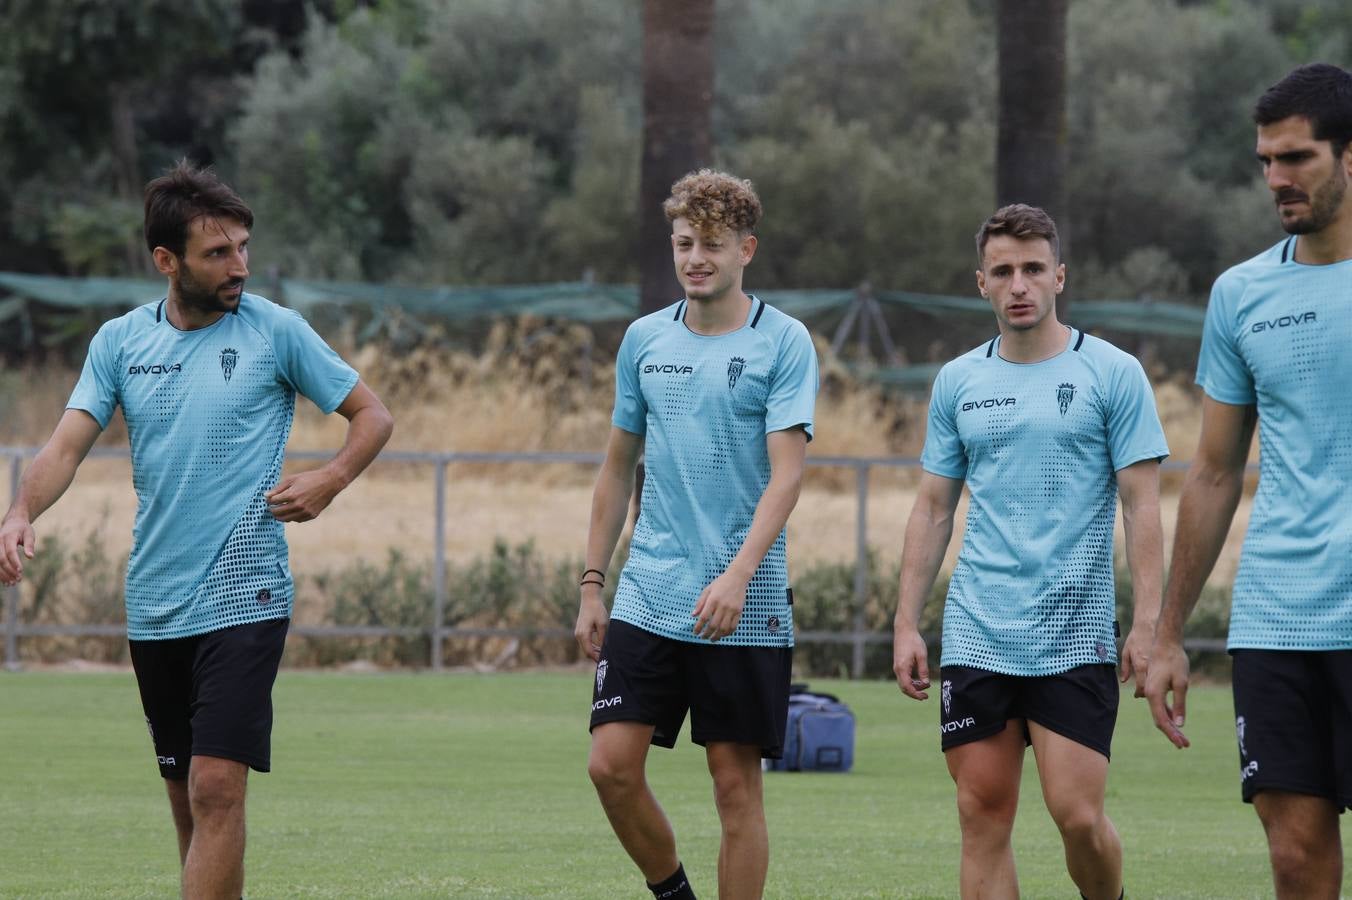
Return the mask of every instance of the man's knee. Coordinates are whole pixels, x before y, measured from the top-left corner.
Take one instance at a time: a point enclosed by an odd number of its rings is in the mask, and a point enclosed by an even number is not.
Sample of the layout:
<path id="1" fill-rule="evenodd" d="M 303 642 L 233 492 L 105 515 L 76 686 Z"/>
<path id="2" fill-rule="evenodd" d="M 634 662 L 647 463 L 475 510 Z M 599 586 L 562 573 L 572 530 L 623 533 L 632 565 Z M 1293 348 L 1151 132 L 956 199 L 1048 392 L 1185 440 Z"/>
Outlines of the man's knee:
<path id="1" fill-rule="evenodd" d="M 602 797 L 623 796 L 638 789 L 643 783 L 644 775 L 642 762 L 623 755 L 610 752 L 600 751 L 594 748 L 588 759 L 588 774 L 597 791 Z"/>
<path id="2" fill-rule="evenodd" d="M 957 793 L 957 802 L 960 822 L 964 832 L 975 831 L 1008 833 L 1012 828 L 1018 805 L 1018 791 L 1016 785 L 1009 785 L 993 781 L 969 783 L 959 783 Z"/>
<path id="3" fill-rule="evenodd" d="M 1054 805 L 1049 811 L 1064 840 L 1074 843 L 1090 842 L 1098 837 L 1108 822 L 1102 810 L 1097 804 L 1085 802 L 1070 802 Z"/>
<path id="4" fill-rule="evenodd" d="M 240 763 L 223 760 L 204 762 L 198 757 L 189 771 L 188 791 L 192 815 L 196 821 L 205 817 L 241 815 L 244 807 L 247 778 L 247 767 Z"/>

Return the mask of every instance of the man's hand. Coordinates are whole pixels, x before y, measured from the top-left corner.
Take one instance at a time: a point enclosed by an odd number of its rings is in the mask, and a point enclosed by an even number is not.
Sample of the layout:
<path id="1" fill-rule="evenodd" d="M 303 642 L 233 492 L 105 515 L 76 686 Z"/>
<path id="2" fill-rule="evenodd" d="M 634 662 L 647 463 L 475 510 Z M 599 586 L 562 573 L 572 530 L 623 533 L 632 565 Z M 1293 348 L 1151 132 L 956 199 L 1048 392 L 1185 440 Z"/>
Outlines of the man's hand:
<path id="1" fill-rule="evenodd" d="M 926 700 L 928 695 L 924 691 L 930 687 L 927 646 L 916 628 L 908 623 L 898 621 L 894 625 L 894 672 L 899 686 L 903 693 L 916 700 Z"/>
<path id="2" fill-rule="evenodd" d="M 595 662 L 599 662 L 600 654 L 608 628 L 609 615 L 604 603 L 601 586 L 585 585 L 581 589 L 582 594 L 579 612 L 574 634 L 579 647 L 583 653 Z"/>
<path id="3" fill-rule="evenodd" d="M 693 630 L 695 636 L 714 641 L 733 633 L 739 624 L 749 581 L 729 572 L 725 572 L 703 589 L 692 612 L 696 620 Z"/>
<path id="4" fill-rule="evenodd" d="M 1154 625 L 1133 626 L 1123 644 L 1120 663 L 1119 682 L 1125 683 L 1134 676 L 1135 680 L 1134 698 L 1141 698 L 1145 696 L 1145 688 L 1150 662 L 1150 649 L 1154 640 Z"/>
<path id="5" fill-rule="evenodd" d="M 265 497 L 271 514 L 277 519 L 284 522 L 302 522 L 314 519 L 327 507 L 344 486 L 338 478 L 320 468 L 284 477 Z"/>
<path id="6" fill-rule="evenodd" d="M 1150 662 L 1145 684 L 1145 695 L 1149 703 L 1156 726 L 1178 748 L 1185 748 L 1191 745 L 1182 730 L 1185 723 L 1186 696 L 1189 678 L 1189 662 L 1180 641 L 1161 639 L 1157 638 L 1151 652 Z M 1174 701 L 1172 706 L 1167 703 L 1167 698 L 1172 692 Z"/>
<path id="7" fill-rule="evenodd" d="M 32 560 L 36 543 L 35 532 L 28 520 L 17 516 L 12 516 L 0 524 L 0 584 L 7 586 L 15 585 L 22 579 L 23 569 L 23 555 Z"/>

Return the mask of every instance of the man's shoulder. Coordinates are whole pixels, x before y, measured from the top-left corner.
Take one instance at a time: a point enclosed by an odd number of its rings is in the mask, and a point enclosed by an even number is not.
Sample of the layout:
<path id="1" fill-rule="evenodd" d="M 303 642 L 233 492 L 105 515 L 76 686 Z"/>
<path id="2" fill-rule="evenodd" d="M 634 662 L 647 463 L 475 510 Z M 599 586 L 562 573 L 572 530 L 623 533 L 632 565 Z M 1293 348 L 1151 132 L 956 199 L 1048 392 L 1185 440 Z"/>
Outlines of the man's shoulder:
<path id="1" fill-rule="evenodd" d="M 108 337 L 123 339 L 153 327 L 163 315 L 162 306 L 165 300 L 161 299 L 148 302 L 134 308 L 123 314 L 106 321 L 98 328 L 99 333 Z"/>
<path id="2" fill-rule="evenodd" d="M 1224 295 L 1235 295 L 1243 292 L 1246 287 L 1256 279 L 1269 274 L 1289 261 L 1294 251 L 1294 238 L 1286 237 L 1266 250 L 1225 270 L 1214 282 L 1214 292 Z"/>
<path id="3" fill-rule="evenodd" d="M 630 323 L 626 330 L 626 339 L 632 340 L 646 338 L 656 333 L 660 333 L 679 323 L 681 310 L 684 301 L 677 301 L 661 309 L 641 316 Z"/>
<path id="4" fill-rule="evenodd" d="M 1140 363 L 1136 356 L 1104 339 L 1087 333 L 1079 332 L 1083 337 L 1078 351 L 1083 359 L 1091 363 L 1102 364 L 1112 368 L 1140 368 Z"/>

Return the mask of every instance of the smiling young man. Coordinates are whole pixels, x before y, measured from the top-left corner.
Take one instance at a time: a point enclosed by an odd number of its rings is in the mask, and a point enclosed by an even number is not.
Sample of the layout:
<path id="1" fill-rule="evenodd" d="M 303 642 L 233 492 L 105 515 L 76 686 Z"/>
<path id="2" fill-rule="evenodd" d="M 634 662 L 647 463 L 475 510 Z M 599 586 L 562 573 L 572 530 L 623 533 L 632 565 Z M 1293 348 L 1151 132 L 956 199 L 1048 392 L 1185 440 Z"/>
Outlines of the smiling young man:
<path id="1" fill-rule="evenodd" d="M 145 194 L 145 237 L 158 269 L 169 281 L 166 296 L 105 324 L 95 335 L 79 381 L 51 438 L 25 472 L 17 497 L 0 526 L 0 582 L 16 584 L 36 549 L 33 521 L 66 491 L 80 463 L 120 405 L 127 424 L 138 505 L 125 586 L 128 637 L 142 704 L 177 830 L 184 898 L 239 898 L 244 881 L 245 797 L 248 770 L 270 771 L 271 694 L 289 621 L 293 587 L 282 523 L 313 520 L 373 459 L 391 434 L 392 418 L 372 391 L 295 313 L 244 291 L 252 212 L 227 185 L 185 162 L 148 184 Z M 321 469 L 280 476 L 297 393 L 350 420 L 346 443 Z"/>
<path id="2" fill-rule="evenodd" d="M 646 783 L 645 768 L 649 745 L 672 747 L 688 710 L 693 741 L 704 746 L 723 832 L 718 864 L 718 895 L 725 900 L 761 897 L 768 865 L 768 838 L 762 802 L 761 759 L 780 757 L 785 734 L 793 639 L 792 602 L 785 561 L 785 525 L 798 497 L 807 443 L 811 437 L 818 376 L 815 350 L 804 325 L 742 291 L 743 272 L 755 255 L 761 204 L 748 181 L 703 169 L 677 181 L 664 208 L 672 229 L 673 262 L 686 298 L 631 324 L 623 340 L 616 365 L 616 398 L 607 453 L 594 492 L 576 636 L 582 651 L 598 663 L 593 691 L 589 772 L 615 833 L 657 898 L 694 898 L 677 853 L 673 830 Z M 639 514 L 610 613 L 602 600 L 603 580 L 624 524 L 640 453 L 646 464 Z"/>
<path id="3" fill-rule="evenodd" d="M 1178 748 L 1189 746 L 1184 731 L 1189 668 L 1182 644 L 1182 629 L 1218 556 L 1239 501 L 1255 425 L 1259 431 L 1261 472 L 1233 590 L 1228 648 L 1233 657 L 1233 686 L 1242 799 L 1253 804 L 1266 832 L 1278 898 L 1338 898 L 1343 867 L 1339 815 L 1352 805 L 1352 442 L 1352 408 L 1346 397 L 1352 377 L 1352 201 L 1352 73 L 1328 64 L 1300 66 L 1264 93 L 1256 105 L 1257 154 L 1287 237 L 1260 255 L 1228 270 L 1216 280 L 1208 306 L 1196 381 L 1204 390 L 1201 438 L 1181 494 L 1170 575 L 1146 689 L 1156 724 Z"/>
<path id="4" fill-rule="evenodd" d="M 992 303 L 1000 335 L 944 366 L 933 387 L 918 495 L 906 528 L 894 639 L 894 670 L 903 693 L 920 701 L 929 696 L 928 650 L 916 624 L 947 550 L 964 481 L 971 495 L 963 546 L 951 577 L 943 618 L 940 710 L 942 746 L 956 789 L 962 840 L 960 887 L 963 898 L 1018 896 L 1011 840 L 1026 744 L 1033 745 L 1044 799 L 1062 837 L 1069 874 L 1084 896 L 1094 900 L 1121 897 L 1121 844 L 1104 808 L 1108 762 L 1118 703 L 1113 537 L 1117 496 L 1121 496 L 1135 607 L 1133 627 L 1122 648 L 1122 682 L 1135 673 L 1139 691 L 1160 599 L 1162 547 L 1158 502 L 1158 463 L 1168 452 L 1147 378 L 1135 358 L 1056 319 L 1055 300 L 1065 280 L 1055 225 L 1042 209 L 1017 204 L 998 210 L 977 233 L 979 292 Z"/>

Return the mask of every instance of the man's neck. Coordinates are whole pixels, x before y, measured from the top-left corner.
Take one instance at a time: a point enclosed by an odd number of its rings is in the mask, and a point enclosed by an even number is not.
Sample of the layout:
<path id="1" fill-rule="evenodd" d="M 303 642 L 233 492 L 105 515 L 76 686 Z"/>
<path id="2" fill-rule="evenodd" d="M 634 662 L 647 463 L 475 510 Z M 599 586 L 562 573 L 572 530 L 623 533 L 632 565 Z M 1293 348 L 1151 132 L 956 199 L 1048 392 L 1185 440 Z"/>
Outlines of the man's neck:
<path id="1" fill-rule="evenodd" d="M 216 323 L 225 313 L 219 310 L 207 311 L 200 310 L 186 306 L 171 286 L 168 292 L 165 305 L 165 315 L 171 325 L 180 331 L 193 331 Z"/>
<path id="2" fill-rule="evenodd" d="M 749 296 L 739 289 L 733 289 L 720 297 L 686 302 L 685 325 L 695 333 L 708 336 L 724 334 L 737 330 L 745 324 L 751 302 Z"/>
<path id="3" fill-rule="evenodd" d="M 1060 354 L 1068 346 L 1071 330 L 1057 321 L 1054 315 L 1050 315 L 1035 328 L 1026 330 L 1010 329 L 1002 326 L 999 348 L 999 356 L 1006 361 L 1023 364 L 1040 362 Z"/>
<path id="4" fill-rule="evenodd" d="M 1298 236 L 1294 258 L 1296 262 L 1308 265 L 1327 265 L 1352 259 L 1352 191 L 1343 204 L 1343 209 L 1335 220 L 1319 231 Z"/>

